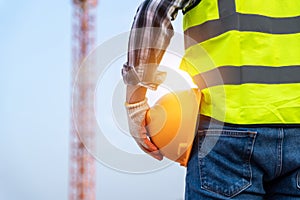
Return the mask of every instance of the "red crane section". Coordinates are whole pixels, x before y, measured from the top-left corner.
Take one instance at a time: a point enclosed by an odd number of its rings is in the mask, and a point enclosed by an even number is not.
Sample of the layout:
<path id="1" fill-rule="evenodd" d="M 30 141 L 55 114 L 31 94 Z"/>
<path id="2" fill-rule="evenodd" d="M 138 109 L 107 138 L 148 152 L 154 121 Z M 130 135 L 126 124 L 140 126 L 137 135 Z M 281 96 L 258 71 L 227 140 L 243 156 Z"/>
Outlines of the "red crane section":
<path id="1" fill-rule="evenodd" d="M 92 70 L 85 74 L 83 80 L 77 87 L 73 88 L 80 65 L 80 64 L 94 46 L 95 42 L 95 35 L 96 31 L 95 28 L 97 0 L 73 0 L 73 27 L 72 50 L 72 104 L 73 106 L 72 111 L 76 113 L 80 113 L 79 120 L 80 126 L 83 127 L 84 133 L 79 133 L 88 139 L 85 141 L 93 141 L 95 135 L 94 130 L 95 124 L 92 124 L 94 120 L 88 120 L 93 116 L 92 109 L 92 102 L 90 102 L 90 97 L 93 93 L 89 81 L 93 74 Z M 80 140 L 73 120 L 71 118 L 70 139 L 70 153 L 69 176 L 69 200 L 96 200 L 96 172 L 95 161 L 92 156 L 88 152 Z"/>

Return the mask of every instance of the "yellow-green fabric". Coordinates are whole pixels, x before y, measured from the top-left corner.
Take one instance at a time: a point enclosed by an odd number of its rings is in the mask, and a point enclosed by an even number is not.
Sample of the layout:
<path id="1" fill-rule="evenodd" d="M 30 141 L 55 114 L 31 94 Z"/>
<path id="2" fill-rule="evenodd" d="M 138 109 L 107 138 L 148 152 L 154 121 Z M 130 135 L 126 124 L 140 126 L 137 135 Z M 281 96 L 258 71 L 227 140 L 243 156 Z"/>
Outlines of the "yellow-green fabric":
<path id="1" fill-rule="evenodd" d="M 300 95 L 298 91 L 300 91 L 300 83 L 296 84 L 288 84 L 290 85 L 282 84 L 271 85 L 269 84 L 253 84 L 231 85 L 223 85 L 202 89 L 201 112 L 204 115 L 209 116 L 220 121 L 236 124 L 292 124 L 299 123 L 300 103 Z"/>
<path id="2" fill-rule="evenodd" d="M 185 56 L 180 67 L 192 76 L 202 72 L 204 72 L 220 66 L 242 66 L 246 65 L 269 66 L 275 67 L 296 65 L 300 65 L 300 33 L 292 34 L 275 34 L 277 35 L 255 32 L 243 32 L 232 30 L 203 42 L 192 46 L 186 50 Z"/>
<path id="3" fill-rule="evenodd" d="M 218 7 L 218 2 L 219 1 L 215 0 L 206 1 L 208 0 L 204 1 L 203 1 L 197 6 L 188 12 L 184 15 L 183 26 L 183 30 L 185 30 L 190 27 L 201 24 L 205 22 L 210 20 L 214 20 L 219 18 Z"/>
<path id="4" fill-rule="evenodd" d="M 259 0 L 236 0 L 236 11 L 240 13 L 247 14 L 256 14 L 265 16 L 278 18 L 285 17 L 292 17 L 299 16 L 300 14 L 300 1 L 298 0 L 280 0 L 282 1 L 266 0 L 263 1 Z"/>
<path id="5" fill-rule="evenodd" d="M 216 31 L 217 34 L 212 37 L 199 42 L 192 42 L 191 45 L 187 45 L 185 55 L 181 63 L 180 68 L 186 71 L 193 77 L 203 74 L 205 80 L 205 74 L 213 70 L 228 66 L 233 67 L 266 67 L 270 69 L 281 68 L 292 66 L 300 66 L 300 33 L 292 26 L 286 26 L 291 28 L 291 32 L 282 27 L 283 31 L 274 24 L 268 24 L 269 21 L 285 25 L 290 22 L 295 23 L 300 16 L 300 0 L 268 0 L 264 1 L 256 0 L 232 0 L 235 6 L 233 14 L 230 9 L 227 13 L 225 8 L 220 8 L 220 2 L 225 0 L 202 0 L 199 4 L 185 14 L 184 17 L 183 27 L 186 32 L 198 26 L 201 32 L 201 24 L 204 28 L 209 22 L 213 24 L 208 32 Z M 201 104 L 201 114 L 208 116 L 227 123 L 238 124 L 300 124 L 300 82 L 293 75 L 293 81 L 287 81 L 289 77 L 284 77 L 284 82 L 280 82 L 280 75 L 277 82 L 248 82 L 243 82 L 243 78 L 248 74 L 240 74 L 241 84 L 235 84 L 227 83 L 209 86 L 202 89 L 203 98 Z M 233 23 L 243 23 L 236 19 L 248 16 L 251 19 L 256 19 L 264 21 L 258 23 L 270 25 L 270 30 L 264 32 L 264 27 L 247 25 L 240 24 L 236 24 L 236 28 L 227 30 L 221 26 L 229 25 L 225 23 L 218 23 L 218 20 L 223 20 L 234 19 Z M 220 10 L 224 9 L 225 16 L 221 16 Z M 265 74 L 267 80 L 273 74 Z M 245 30 L 239 30 L 239 27 L 246 27 Z M 223 79 L 221 75 L 215 79 Z M 238 15 L 235 19 L 232 15 Z M 222 28 L 226 31 L 221 32 Z M 294 24 L 296 27 L 300 24 Z M 264 17 L 268 18 L 266 21 Z"/>

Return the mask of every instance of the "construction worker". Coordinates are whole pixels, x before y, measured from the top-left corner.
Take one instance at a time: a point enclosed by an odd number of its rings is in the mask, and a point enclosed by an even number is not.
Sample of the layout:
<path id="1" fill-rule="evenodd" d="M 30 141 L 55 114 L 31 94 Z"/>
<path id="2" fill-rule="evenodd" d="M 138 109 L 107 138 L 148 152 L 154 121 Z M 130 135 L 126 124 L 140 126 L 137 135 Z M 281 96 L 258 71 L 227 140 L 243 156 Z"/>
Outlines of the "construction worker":
<path id="1" fill-rule="evenodd" d="M 146 0 L 140 6 L 135 17 L 129 42 L 128 59 L 122 70 L 123 78 L 127 86 L 126 106 L 128 113 L 130 132 L 142 150 L 159 160 L 163 158 L 159 150 L 147 137 L 145 126 L 145 115 L 149 107 L 145 97 L 147 89 L 155 89 L 162 82 L 164 74 L 156 69 L 167 47 L 172 36 L 172 29 L 171 20 L 175 19 L 178 11 L 182 10 L 184 15 L 183 24 L 186 51 L 180 67 L 189 73 L 201 91 L 200 119 L 187 169 L 185 199 L 235 199 L 256 200 L 260 199 L 285 200 L 300 199 L 300 0 L 180 0 Z M 134 30 L 138 28 L 142 28 L 138 32 Z"/>

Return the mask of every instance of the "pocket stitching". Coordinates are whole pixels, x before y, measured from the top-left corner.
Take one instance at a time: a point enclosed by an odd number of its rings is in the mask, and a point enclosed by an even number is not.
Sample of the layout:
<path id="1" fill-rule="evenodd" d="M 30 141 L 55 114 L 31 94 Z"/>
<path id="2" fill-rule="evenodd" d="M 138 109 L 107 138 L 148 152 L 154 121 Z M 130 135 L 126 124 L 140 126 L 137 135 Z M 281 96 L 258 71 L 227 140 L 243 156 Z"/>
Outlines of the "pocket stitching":
<path id="1" fill-rule="evenodd" d="M 248 183 L 242 187 L 232 191 L 233 192 L 228 192 L 230 193 L 226 194 L 223 192 L 215 191 L 210 189 L 208 185 L 201 185 L 201 188 L 208 191 L 219 194 L 223 196 L 225 196 L 231 198 L 235 196 L 247 188 L 252 184 L 251 180 L 250 179 L 249 183 Z M 244 179 L 243 182 L 245 182 Z M 208 187 L 203 187 L 206 186 Z"/>
<path id="2" fill-rule="evenodd" d="M 223 137 L 235 136 L 236 137 L 243 137 L 253 135 L 251 136 L 256 136 L 257 132 L 249 131 L 232 130 L 226 130 L 214 129 L 211 129 L 207 130 L 198 130 L 198 133 L 202 134 L 200 135 L 205 135 L 205 133 L 209 133 L 208 137 L 209 136 L 220 135 L 222 134 Z M 242 133 L 244 134 L 241 134 Z"/>

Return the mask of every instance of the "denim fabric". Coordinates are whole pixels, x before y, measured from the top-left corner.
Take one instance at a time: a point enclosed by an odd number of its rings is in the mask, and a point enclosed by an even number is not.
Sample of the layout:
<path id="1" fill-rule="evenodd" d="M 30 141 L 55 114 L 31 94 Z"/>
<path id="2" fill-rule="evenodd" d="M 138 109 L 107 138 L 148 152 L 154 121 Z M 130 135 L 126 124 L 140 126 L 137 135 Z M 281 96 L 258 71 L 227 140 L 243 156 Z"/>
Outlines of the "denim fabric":
<path id="1" fill-rule="evenodd" d="M 220 199 L 261 200 L 293 200 L 300 199 L 300 128 L 294 127 L 263 127 L 253 128 L 230 126 L 223 126 L 222 124 L 206 121 L 199 123 L 199 128 L 194 143 L 192 152 L 187 170 L 185 200 Z"/>

